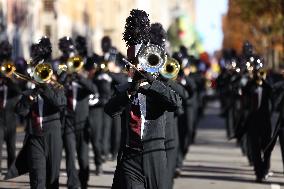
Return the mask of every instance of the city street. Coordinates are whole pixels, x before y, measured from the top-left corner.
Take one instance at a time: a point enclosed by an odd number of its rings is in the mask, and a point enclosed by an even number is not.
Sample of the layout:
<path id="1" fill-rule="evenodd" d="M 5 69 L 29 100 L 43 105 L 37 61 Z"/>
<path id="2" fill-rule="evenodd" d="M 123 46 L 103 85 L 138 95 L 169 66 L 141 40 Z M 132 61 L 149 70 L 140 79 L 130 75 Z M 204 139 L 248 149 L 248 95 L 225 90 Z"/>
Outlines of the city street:
<path id="1" fill-rule="evenodd" d="M 278 189 L 284 185 L 283 168 L 279 145 L 277 144 L 272 154 L 271 169 L 273 176 L 268 179 L 267 183 L 261 184 L 257 184 L 254 182 L 255 178 L 252 167 L 248 166 L 247 159 L 241 154 L 241 150 L 236 144 L 234 140 L 228 142 L 225 136 L 224 120 L 218 116 L 219 112 L 219 104 L 215 101 L 208 104 L 206 109 L 204 118 L 200 122 L 197 135 L 196 144 L 191 147 L 185 161 L 181 177 L 175 180 L 175 189 L 218 189 L 222 188 L 231 189 Z M 116 162 L 109 162 L 104 165 L 105 174 L 99 176 L 95 176 L 93 159 L 90 157 L 91 174 L 89 184 L 90 188 L 102 189 L 111 187 L 112 180 Z M 5 182 L 0 179 L 0 188 L 29 188 L 28 176 L 27 175 Z M 61 188 L 66 188 L 65 162 L 63 160 L 60 181 Z M 21 145 L 20 139 L 17 142 L 18 151 Z M 3 167 L 6 167 L 6 162 L 2 162 Z M 89 153 L 93 158 L 93 152 Z M 22 139 L 22 134 L 18 137 Z M 6 156 L 5 151 L 3 156 Z"/>
<path id="2" fill-rule="evenodd" d="M 0 189 L 18 189 L 39 188 L 111 189 L 115 172 L 114 188 L 179 189 L 284 189 L 284 10 L 284 0 L 127 0 L 0 0 Z M 20 177 L 7 180 L 16 175 Z"/>

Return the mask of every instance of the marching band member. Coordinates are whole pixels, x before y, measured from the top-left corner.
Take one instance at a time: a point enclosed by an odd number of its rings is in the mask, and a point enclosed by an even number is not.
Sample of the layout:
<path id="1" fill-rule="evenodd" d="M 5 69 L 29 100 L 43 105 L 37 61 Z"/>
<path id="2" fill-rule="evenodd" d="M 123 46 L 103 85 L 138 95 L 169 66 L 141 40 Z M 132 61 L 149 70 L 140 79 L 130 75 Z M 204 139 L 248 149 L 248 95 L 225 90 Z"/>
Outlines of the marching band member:
<path id="1" fill-rule="evenodd" d="M 63 88 L 59 87 L 49 79 L 45 82 L 34 80 L 38 82 L 35 89 L 24 91 L 22 96 L 15 109 L 17 113 L 26 117 L 27 121 L 26 135 L 23 147 L 18 156 L 17 159 L 6 176 L 7 179 L 29 172 L 30 182 L 31 188 L 35 189 L 36 188 L 40 189 L 45 188 L 59 188 L 59 176 L 62 147 L 60 111 L 66 104 L 66 99 Z M 41 69 L 36 65 L 45 64 L 47 69 L 43 68 L 40 70 L 35 70 L 33 78 L 43 78 L 52 73 L 49 66 L 48 68 L 49 63 L 41 63 L 51 56 L 51 45 L 49 39 L 44 37 L 40 41 L 39 43 L 34 46 L 33 60 L 33 64 L 35 64 L 35 69 Z M 36 73 L 42 74 L 44 75 L 36 75 Z"/>
<path id="2" fill-rule="evenodd" d="M 245 130 L 247 134 L 248 143 L 250 148 L 255 173 L 256 177 L 256 182 L 263 182 L 268 176 L 270 166 L 270 162 L 271 150 L 264 151 L 265 147 L 267 146 L 271 139 L 271 121 L 270 119 L 272 100 L 271 101 L 272 90 L 271 86 L 267 83 L 266 78 L 266 74 L 261 66 L 257 65 L 255 68 L 254 77 L 247 85 L 244 90 L 244 94 L 247 99 L 247 107 L 249 111 L 246 119 Z"/>
<path id="3" fill-rule="evenodd" d="M 179 107 L 176 111 L 172 112 L 166 111 L 165 141 L 165 147 L 167 159 L 167 171 L 168 181 L 167 185 L 169 189 L 173 188 L 173 183 L 177 162 L 179 138 L 178 137 L 178 133 L 177 116 L 183 112 L 182 107 Z M 175 59 L 168 57 L 166 62 L 163 67 L 159 72 L 159 76 L 158 79 L 166 85 L 168 86 L 174 91 L 184 100 L 188 99 L 188 94 L 184 87 L 177 83 L 175 80 L 179 72 L 180 67 L 179 63 Z M 166 32 L 163 27 L 160 23 L 151 24 L 150 33 L 150 43 L 153 44 L 158 45 L 164 49 L 165 49 L 165 44 L 167 36 L 166 37 Z"/>
<path id="4" fill-rule="evenodd" d="M 21 90 L 19 86 L 16 81 L 12 77 L 11 73 L 4 74 L 6 73 L 1 73 L 0 78 L 0 175 L 1 173 L 2 152 L 3 142 L 6 141 L 8 160 L 8 170 L 15 159 L 16 155 L 16 130 L 17 118 L 14 109 L 16 104 L 19 99 L 19 97 Z M 12 47 L 7 40 L 0 43 L 0 60 L 1 68 L 6 64 L 14 65 L 11 60 Z"/>
<path id="5" fill-rule="evenodd" d="M 181 67 L 184 67 L 180 71 L 177 78 L 177 82 L 187 91 L 188 95 L 189 96 L 182 101 L 183 111 L 178 117 L 178 135 L 179 141 L 178 156 L 177 160 L 175 176 L 177 177 L 180 176 L 182 167 L 183 161 L 188 151 L 188 149 L 193 140 L 194 120 L 194 103 L 196 103 L 196 84 L 193 79 L 189 77 L 190 73 L 189 63 L 187 58 L 179 55 L 181 53 L 174 53 L 173 56 L 175 58 L 179 61 Z"/>
<path id="6" fill-rule="evenodd" d="M 102 106 L 103 108 L 106 103 L 111 97 L 112 93 L 112 79 L 109 74 L 108 71 L 108 66 L 109 62 L 114 61 L 116 57 L 116 52 L 112 46 L 111 40 L 108 36 L 104 36 L 101 41 L 101 46 L 103 54 L 99 63 L 99 68 L 97 74 L 97 78 L 98 84 L 103 86 L 104 90 L 101 91 L 100 95 L 104 100 Z M 112 120 L 110 116 L 105 113 L 102 108 L 102 115 L 101 119 L 100 117 L 103 126 L 101 136 L 102 144 L 102 156 L 104 161 L 110 159 L 111 140 Z"/>
<path id="7" fill-rule="evenodd" d="M 67 97 L 67 105 L 65 117 L 65 122 L 63 136 L 63 142 L 66 154 L 66 164 L 67 174 L 68 178 L 67 183 L 68 188 L 87 188 L 87 185 L 89 177 L 89 152 L 88 143 L 89 139 L 88 126 L 89 104 L 89 95 L 97 93 L 97 87 L 89 80 L 83 76 L 83 72 L 82 68 L 84 63 L 82 59 L 74 54 L 74 47 L 71 38 L 65 37 L 60 39 L 59 46 L 63 46 L 62 50 L 63 54 L 69 54 L 69 58 L 67 58 L 67 71 L 63 73 L 60 78 L 60 82 L 64 85 L 66 97 Z M 77 152 L 79 167 L 80 167 L 78 175 L 75 164 L 76 160 L 76 152 Z"/>
<path id="8" fill-rule="evenodd" d="M 165 137 L 165 118 L 166 120 L 165 111 L 175 111 L 181 102 L 177 94 L 161 82 L 153 78 L 150 74 L 143 71 L 143 77 L 139 71 L 130 70 L 129 74 L 132 76 L 132 82 L 125 86 L 118 87 L 118 93 L 105 105 L 105 112 L 114 117 L 120 115 L 122 122 L 122 146 L 116 169 L 112 187 L 113 189 L 118 188 L 132 189 L 137 188 L 162 189 L 167 188 L 166 175 L 166 168 Z M 140 10 L 132 10 L 129 17 L 127 18 L 124 35 L 124 39 L 129 47 L 127 53 L 128 60 L 137 66 L 137 47 L 142 43 L 147 44 L 149 40 L 149 33 L 150 25 L 147 13 Z"/>

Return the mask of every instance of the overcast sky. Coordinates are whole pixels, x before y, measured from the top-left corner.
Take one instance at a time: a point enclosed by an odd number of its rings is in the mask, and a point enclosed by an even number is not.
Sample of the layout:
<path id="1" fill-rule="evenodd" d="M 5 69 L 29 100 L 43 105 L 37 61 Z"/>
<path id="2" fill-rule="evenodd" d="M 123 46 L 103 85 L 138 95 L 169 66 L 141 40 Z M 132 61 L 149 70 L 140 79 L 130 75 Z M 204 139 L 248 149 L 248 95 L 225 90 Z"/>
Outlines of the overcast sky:
<path id="1" fill-rule="evenodd" d="M 197 29 L 200 33 L 203 41 L 204 47 L 207 52 L 212 53 L 216 50 L 220 49 L 222 46 L 223 33 L 222 32 L 222 15 L 226 13 L 227 12 L 228 4 L 227 6 L 228 0 L 196 0 L 196 24 Z"/>

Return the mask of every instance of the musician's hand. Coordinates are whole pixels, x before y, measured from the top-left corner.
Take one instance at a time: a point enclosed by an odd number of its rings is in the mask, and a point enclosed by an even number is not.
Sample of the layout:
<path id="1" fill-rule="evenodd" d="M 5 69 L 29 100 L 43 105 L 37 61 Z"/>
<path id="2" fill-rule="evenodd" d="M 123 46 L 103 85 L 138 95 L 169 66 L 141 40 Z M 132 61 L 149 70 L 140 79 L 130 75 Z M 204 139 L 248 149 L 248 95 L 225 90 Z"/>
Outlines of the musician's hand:
<path id="1" fill-rule="evenodd" d="M 135 95 L 137 92 L 139 88 L 139 82 L 136 82 L 132 81 L 129 88 L 127 92 L 128 92 L 129 95 Z"/>
<path id="2" fill-rule="evenodd" d="M 149 84 L 148 82 L 144 82 L 140 83 L 139 87 L 142 87 Z"/>
<path id="3" fill-rule="evenodd" d="M 157 79 L 163 82 L 168 82 L 169 80 L 170 79 L 163 76 L 160 74 Z"/>
<path id="4" fill-rule="evenodd" d="M 30 101 L 34 101 L 35 99 L 35 97 L 31 95 L 29 95 L 29 99 Z"/>
<path id="5" fill-rule="evenodd" d="M 28 100 L 30 104 L 34 102 L 36 99 L 39 93 L 40 93 L 39 90 L 38 85 L 36 88 L 31 91 L 27 97 L 27 101 Z"/>
<path id="6" fill-rule="evenodd" d="M 133 82 L 140 82 L 146 79 L 140 72 L 136 71 L 135 71 L 133 76 L 132 79 Z"/>
<path id="7" fill-rule="evenodd" d="M 144 74 L 146 78 L 146 80 L 150 85 L 155 79 L 151 74 L 147 72 L 147 73 Z"/>
<path id="8" fill-rule="evenodd" d="M 78 80 L 79 78 L 79 74 L 75 72 L 74 73 L 73 72 L 71 76 L 72 80 Z"/>

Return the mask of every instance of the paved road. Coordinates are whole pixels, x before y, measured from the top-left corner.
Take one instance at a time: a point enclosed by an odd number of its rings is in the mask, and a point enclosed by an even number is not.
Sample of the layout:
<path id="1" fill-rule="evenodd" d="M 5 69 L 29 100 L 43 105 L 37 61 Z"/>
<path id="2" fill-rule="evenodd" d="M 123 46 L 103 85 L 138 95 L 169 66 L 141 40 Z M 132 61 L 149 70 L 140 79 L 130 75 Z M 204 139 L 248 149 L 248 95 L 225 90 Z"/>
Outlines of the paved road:
<path id="1" fill-rule="evenodd" d="M 218 103 L 214 102 L 208 104 L 205 113 L 205 117 L 200 121 L 196 144 L 191 147 L 186 159 L 181 177 L 175 180 L 175 189 L 271 189 L 269 188 L 275 189 L 284 188 L 284 179 L 281 156 L 280 155 L 279 146 L 276 147 L 272 155 L 271 171 L 275 174 L 264 184 L 257 184 L 253 182 L 255 178 L 253 172 L 246 159 L 241 153 L 240 149 L 236 146 L 235 141 L 227 141 L 225 137 L 224 122 L 218 115 Z M 110 188 L 112 182 L 113 174 L 115 167 L 115 162 L 109 162 L 104 165 L 105 174 L 100 176 L 95 176 L 93 171 L 91 172 L 90 183 L 90 188 L 101 189 Z M 5 188 L 29 188 L 28 176 L 24 175 L 8 182 L 0 181 L 0 189 Z M 60 184 L 61 188 L 66 188 L 66 176 L 64 172 L 65 168 L 64 162 L 62 162 L 62 169 L 60 179 Z M 90 163 L 92 171 L 94 169 L 94 164 L 92 159 Z M 20 148 L 21 144 L 20 141 L 16 144 Z M 6 167 L 6 162 L 3 162 L 2 166 Z M 92 151 L 89 155 L 93 156 Z"/>

